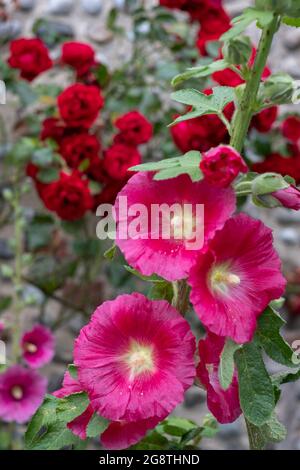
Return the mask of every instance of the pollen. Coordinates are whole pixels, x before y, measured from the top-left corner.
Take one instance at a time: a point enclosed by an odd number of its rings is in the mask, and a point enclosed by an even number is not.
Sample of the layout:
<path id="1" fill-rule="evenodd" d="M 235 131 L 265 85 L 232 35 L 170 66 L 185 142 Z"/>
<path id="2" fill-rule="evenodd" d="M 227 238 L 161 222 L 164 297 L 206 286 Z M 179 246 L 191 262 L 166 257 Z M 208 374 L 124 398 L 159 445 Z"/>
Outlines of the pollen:
<path id="1" fill-rule="evenodd" d="M 230 272 L 230 267 L 227 265 L 222 265 L 218 266 L 215 266 L 212 270 L 210 274 L 210 281 L 212 290 L 217 291 L 223 294 L 228 294 L 230 288 L 234 287 L 239 285 L 241 281 L 239 276 L 237 274 Z"/>
<path id="2" fill-rule="evenodd" d="M 136 341 L 132 341 L 127 352 L 123 356 L 122 358 L 125 364 L 129 371 L 129 376 L 130 380 L 132 380 L 141 374 L 148 372 L 153 372 L 155 368 L 154 362 L 154 358 L 153 349 L 150 345 L 145 345 Z"/>
<path id="3" fill-rule="evenodd" d="M 17 400 L 21 400 L 22 399 L 24 394 L 23 395 L 23 390 L 20 386 L 16 385 L 12 387 L 11 392 L 12 397 Z"/>

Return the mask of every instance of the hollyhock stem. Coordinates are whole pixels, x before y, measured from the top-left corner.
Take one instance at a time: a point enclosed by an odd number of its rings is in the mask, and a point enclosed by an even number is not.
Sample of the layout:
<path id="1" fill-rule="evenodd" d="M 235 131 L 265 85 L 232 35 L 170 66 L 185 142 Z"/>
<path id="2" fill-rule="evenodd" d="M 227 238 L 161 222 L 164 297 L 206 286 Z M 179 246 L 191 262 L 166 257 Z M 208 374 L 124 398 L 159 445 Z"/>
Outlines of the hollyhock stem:
<path id="1" fill-rule="evenodd" d="M 183 317 L 186 313 L 188 308 L 189 302 L 189 287 L 185 280 L 183 280 L 179 281 L 173 282 L 173 292 L 174 292 L 172 304 Z"/>
<path id="2" fill-rule="evenodd" d="M 274 18 L 267 26 L 263 28 L 254 64 L 250 74 L 250 78 L 247 82 L 233 122 L 233 130 L 230 145 L 235 148 L 238 152 L 242 151 L 252 117 L 256 109 L 256 100 L 262 74 L 267 61 L 268 56 L 274 35 L 278 29 L 279 25 L 279 17 L 274 12 Z"/>
<path id="3" fill-rule="evenodd" d="M 23 255 L 22 242 L 22 232 L 23 224 L 22 209 L 20 205 L 20 190 L 16 189 L 12 203 L 15 217 L 15 269 L 13 281 L 14 283 L 15 297 L 14 304 L 15 320 L 13 330 L 12 359 L 13 364 L 17 362 L 20 354 L 20 346 L 21 330 L 20 317 L 23 306 L 21 295 L 22 291 L 22 259 Z"/>

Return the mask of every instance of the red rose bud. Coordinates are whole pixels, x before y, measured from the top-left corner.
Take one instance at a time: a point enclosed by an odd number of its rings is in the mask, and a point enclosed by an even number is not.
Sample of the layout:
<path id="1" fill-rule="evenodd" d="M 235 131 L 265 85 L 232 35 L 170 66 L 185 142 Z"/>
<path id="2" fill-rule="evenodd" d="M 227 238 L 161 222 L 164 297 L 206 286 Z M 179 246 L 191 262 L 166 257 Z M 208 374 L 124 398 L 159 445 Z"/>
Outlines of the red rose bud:
<path id="1" fill-rule="evenodd" d="M 108 175 L 114 180 L 120 181 L 125 179 L 131 176 L 133 174 L 128 172 L 128 169 L 133 166 L 137 165 L 141 163 L 141 156 L 139 152 L 133 147 L 128 146 L 123 144 L 114 144 L 105 152 L 104 161 L 104 168 Z"/>
<path id="2" fill-rule="evenodd" d="M 70 66 L 76 70 L 78 77 L 82 77 L 88 73 L 93 65 L 95 65 L 95 51 L 90 45 L 78 42 L 69 42 L 64 44 L 62 48 L 62 52 L 61 61 L 65 64 Z"/>
<path id="3" fill-rule="evenodd" d="M 218 147 L 210 149 L 209 151 L 203 154 L 203 157 L 200 163 L 200 168 L 203 173 L 205 179 L 212 185 L 222 188 L 226 188 L 233 182 L 240 172 L 247 173 L 248 168 L 241 156 L 236 150 L 229 146 L 223 145 L 219 145 Z"/>
<path id="4" fill-rule="evenodd" d="M 104 100 L 99 89 L 94 86 L 89 86 L 77 83 L 70 86 L 61 93 L 58 97 L 58 106 L 61 118 L 69 127 L 81 127 L 88 128 L 93 124 L 97 117 L 100 110 L 104 104 Z"/>
<path id="5" fill-rule="evenodd" d="M 8 60 L 9 65 L 13 68 L 19 69 L 21 77 L 29 81 L 31 81 L 41 73 L 51 68 L 53 64 L 46 47 L 40 39 L 29 39 L 22 38 L 11 41 L 10 46 L 10 56 Z"/>
<path id="6" fill-rule="evenodd" d="M 120 133 L 116 135 L 114 141 L 117 143 L 122 143 L 127 144 L 132 146 L 136 146 L 147 142 L 151 139 L 153 131 L 152 125 L 142 114 L 137 111 L 131 111 L 119 117 L 115 122 L 115 127 L 119 129 Z"/>

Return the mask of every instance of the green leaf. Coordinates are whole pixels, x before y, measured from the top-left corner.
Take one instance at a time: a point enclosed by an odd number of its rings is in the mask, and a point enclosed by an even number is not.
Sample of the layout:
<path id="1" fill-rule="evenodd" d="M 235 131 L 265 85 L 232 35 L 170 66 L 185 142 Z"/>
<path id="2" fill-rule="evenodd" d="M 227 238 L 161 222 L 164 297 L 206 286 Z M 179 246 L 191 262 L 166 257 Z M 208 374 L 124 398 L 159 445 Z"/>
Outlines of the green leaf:
<path id="1" fill-rule="evenodd" d="M 294 352 L 289 345 L 280 334 L 280 329 L 286 323 L 277 312 L 270 307 L 268 307 L 259 318 L 258 323 L 258 327 L 256 331 L 256 338 L 270 358 L 279 363 L 287 366 L 288 367 L 297 367 L 300 365 L 293 362 Z"/>
<path id="2" fill-rule="evenodd" d="M 193 89 L 180 90 L 171 94 L 171 98 L 181 103 L 192 106 L 192 111 L 189 112 L 175 119 L 170 125 L 172 126 L 178 123 L 208 114 L 220 114 L 228 103 L 234 101 L 235 95 L 235 91 L 234 87 L 221 86 L 212 88 L 212 95 L 206 95 Z"/>
<path id="3" fill-rule="evenodd" d="M 68 371 L 70 375 L 74 380 L 78 380 L 78 375 L 77 366 L 76 368 L 75 364 L 69 364 L 68 367 Z"/>
<path id="4" fill-rule="evenodd" d="M 282 22 L 286 24 L 287 25 L 294 27 L 300 27 L 300 18 L 296 18 L 285 16 L 284 18 L 283 16 Z"/>
<path id="5" fill-rule="evenodd" d="M 41 182 L 47 184 L 51 183 L 58 180 L 59 178 L 59 169 L 53 167 L 53 168 L 47 167 L 49 168 L 44 168 L 39 171 L 37 175 L 37 179 Z"/>
<path id="6" fill-rule="evenodd" d="M 100 416 L 96 413 L 95 413 L 91 419 L 88 425 L 87 430 L 87 437 L 91 438 L 100 436 L 107 428 L 109 426 L 110 422 L 106 419 Z"/>
<path id="7" fill-rule="evenodd" d="M 227 390 L 232 382 L 234 373 L 234 353 L 240 346 L 228 338 L 225 343 L 224 347 L 221 354 L 221 358 L 218 372 L 220 384 L 223 389 Z"/>
<path id="8" fill-rule="evenodd" d="M 181 447 L 185 447 L 190 441 L 192 441 L 197 438 L 201 437 L 203 429 L 202 427 L 196 427 L 187 432 L 183 435 L 180 441 L 180 445 Z"/>
<path id="9" fill-rule="evenodd" d="M 45 147 L 37 150 L 33 153 L 32 158 L 32 163 L 40 167 L 46 167 L 50 165 L 53 162 L 54 156 L 53 150 L 49 147 Z"/>
<path id="10" fill-rule="evenodd" d="M 0 296 L 0 312 L 2 312 L 8 308 L 11 305 L 12 301 L 12 297 L 10 296 Z"/>
<path id="11" fill-rule="evenodd" d="M 294 382 L 300 379 L 300 368 L 298 371 L 294 373 L 292 372 L 282 372 L 272 375 L 271 380 L 272 378 L 272 383 L 276 386 L 292 382 Z"/>
<path id="12" fill-rule="evenodd" d="M 203 176 L 199 166 L 201 160 L 201 156 L 200 152 L 196 151 L 189 151 L 184 155 L 179 157 L 169 158 L 156 162 L 152 162 L 139 165 L 130 168 L 130 170 L 135 171 L 157 171 L 157 172 L 152 179 L 158 180 L 162 180 L 167 179 L 174 178 L 182 174 L 186 174 L 190 176 L 191 180 L 194 182 L 201 180 Z"/>
<path id="13" fill-rule="evenodd" d="M 194 422 L 184 418 L 176 417 L 172 417 L 167 419 L 160 424 L 160 426 L 166 434 L 168 434 L 172 436 L 181 437 L 185 435 L 188 432 L 192 430 L 197 428 L 197 424 Z"/>
<path id="14" fill-rule="evenodd" d="M 56 409 L 59 399 L 51 395 L 46 395 L 43 403 L 33 416 L 27 428 L 25 435 L 25 445 L 27 449 L 33 448 L 35 444 L 38 439 L 38 434 L 41 428 L 55 422 L 56 420 Z"/>
<path id="15" fill-rule="evenodd" d="M 172 302 L 173 296 L 174 295 L 172 283 L 165 281 L 161 282 L 155 282 L 153 286 L 151 288 L 148 294 L 149 298 L 153 300 L 158 300 L 163 299 L 161 300 L 166 300 L 170 303 Z"/>
<path id="16" fill-rule="evenodd" d="M 126 265 L 124 265 L 124 268 L 130 273 L 134 275 L 140 279 L 144 281 L 157 283 L 161 283 L 165 282 L 164 279 L 156 275 L 148 276 L 142 275 L 141 273 L 130 266 Z"/>
<path id="17" fill-rule="evenodd" d="M 200 78 L 208 76 L 215 72 L 223 70 L 228 67 L 228 63 L 224 59 L 220 59 L 212 62 L 210 64 L 206 64 L 195 67 L 189 68 L 184 72 L 174 77 L 171 83 L 173 87 L 191 78 Z"/>
<path id="18" fill-rule="evenodd" d="M 238 371 L 239 391 L 241 407 L 246 418 L 255 425 L 260 426 L 268 421 L 272 413 L 275 406 L 274 392 L 272 383 L 264 364 L 259 346 L 254 342 L 246 344 L 235 352 L 234 356 Z"/>
<path id="19" fill-rule="evenodd" d="M 86 410 L 89 405 L 89 400 L 85 392 L 78 393 L 72 394 L 63 398 L 59 399 L 56 410 L 57 418 L 60 421 L 64 421 L 66 424 L 82 414 Z"/>
<path id="20" fill-rule="evenodd" d="M 168 439 L 159 432 L 157 430 L 153 430 L 155 431 L 150 432 L 146 437 L 137 444 L 131 447 L 130 449 L 133 450 L 163 450 L 168 449 L 170 448 L 170 444 Z"/>
<path id="21" fill-rule="evenodd" d="M 33 446 L 28 449 L 33 450 L 59 450 L 65 447 L 78 444 L 78 442 L 81 440 L 76 436 L 67 428 L 66 423 L 58 421 L 49 425 L 44 433 L 39 436 Z"/>
<path id="22" fill-rule="evenodd" d="M 252 446 L 257 450 L 263 450 L 269 442 L 279 442 L 285 439 L 287 434 L 285 426 L 281 423 L 279 421 L 273 412 L 270 419 L 264 424 L 260 427 L 248 422 L 247 427 L 251 442 Z"/>
<path id="23" fill-rule="evenodd" d="M 113 244 L 110 248 L 105 251 L 103 255 L 105 259 L 110 260 L 112 260 L 114 257 L 116 253 L 117 248 L 115 244 Z"/>
<path id="24" fill-rule="evenodd" d="M 220 40 L 224 42 L 237 36 L 243 33 L 248 26 L 255 21 L 258 27 L 264 27 L 271 23 L 273 19 L 273 13 L 269 11 L 265 11 L 253 8 L 249 8 L 245 9 L 241 16 L 235 17 L 232 21 L 232 28 L 227 31 L 221 36 Z"/>

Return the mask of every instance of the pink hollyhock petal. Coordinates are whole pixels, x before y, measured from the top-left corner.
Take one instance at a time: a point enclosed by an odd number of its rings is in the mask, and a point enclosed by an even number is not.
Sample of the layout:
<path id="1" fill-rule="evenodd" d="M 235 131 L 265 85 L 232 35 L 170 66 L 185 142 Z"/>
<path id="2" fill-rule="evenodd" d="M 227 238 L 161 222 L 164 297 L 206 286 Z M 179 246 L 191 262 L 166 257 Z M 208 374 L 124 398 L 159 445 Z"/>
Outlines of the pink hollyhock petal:
<path id="1" fill-rule="evenodd" d="M 24 333 L 21 341 L 21 345 L 23 352 L 23 358 L 29 367 L 34 368 L 39 368 L 50 362 L 54 356 L 55 350 L 55 342 L 54 337 L 51 331 L 47 328 L 41 325 L 36 325 L 29 331 Z"/>
<path id="2" fill-rule="evenodd" d="M 276 191 L 271 194 L 273 198 L 277 199 L 282 206 L 285 207 L 295 210 L 300 210 L 300 190 L 296 187 L 292 185 L 291 185 L 287 188 Z"/>
<path id="3" fill-rule="evenodd" d="M 220 385 L 218 376 L 218 372 L 220 361 L 220 357 L 225 344 L 225 338 L 208 333 L 205 339 L 199 342 L 199 353 L 200 361 L 197 370 L 197 376 L 207 391 L 207 402 L 208 408 L 220 423 L 229 423 L 234 421 L 239 417 L 242 412 L 240 407 L 237 374 L 235 370 L 234 374 L 233 381 L 227 390 L 223 390 Z"/>
<path id="4" fill-rule="evenodd" d="M 120 192 L 115 204 L 118 227 L 116 243 L 123 253 L 128 263 L 145 275 L 151 275 L 155 273 L 170 281 L 173 281 L 187 277 L 191 267 L 195 262 L 199 248 L 205 250 L 208 240 L 212 238 L 217 230 L 221 228 L 234 211 L 236 202 L 233 190 L 229 188 L 216 190 L 205 181 L 193 183 L 187 174 L 173 179 L 160 181 L 154 181 L 152 173 L 138 173 L 132 177 Z M 146 207 L 150 218 L 152 204 L 165 204 L 169 207 L 176 203 L 182 205 L 191 203 L 194 211 L 197 204 L 204 206 L 204 235 L 203 246 L 192 249 L 188 246 L 186 238 L 180 238 L 163 239 L 160 234 L 156 240 L 148 217 L 148 232 L 137 238 L 131 238 L 121 231 L 127 221 L 129 226 L 134 217 L 119 213 L 121 196 L 126 198 L 128 208 L 138 203 Z M 203 221 L 198 218 L 196 222 L 202 227 Z"/>
<path id="5" fill-rule="evenodd" d="M 109 426 L 104 432 L 101 436 L 101 442 L 106 449 L 111 450 L 120 450 L 125 449 L 139 442 L 146 434 L 150 430 L 156 427 L 161 420 L 157 418 L 150 418 L 135 422 L 112 422 Z"/>
<path id="6" fill-rule="evenodd" d="M 188 324 L 173 307 L 164 301 L 151 301 L 142 295 L 135 293 L 131 295 L 122 295 L 113 301 L 107 301 L 97 308 L 89 324 L 83 328 L 75 343 L 74 356 L 80 384 L 88 394 L 93 407 L 101 416 L 114 421 L 124 420 L 132 422 L 154 417 L 161 419 L 171 412 L 183 399 L 184 392 L 193 382 L 195 371 L 194 358 L 195 340 Z"/>
<path id="7" fill-rule="evenodd" d="M 18 423 L 25 423 L 30 419 L 42 402 L 47 389 L 47 380 L 36 372 L 25 368 L 19 365 L 15 365 L 6 370 L 3 374 L 0 374 L 0 417 L 6 422 L 10 422 L 14 421 Z"/>
<path id="8" fill-rule="evenodd" d="M 236 343 L 243 343 L 251 341 L 255 330 L 257 317 L 262 313 L 271 300 L 279 298 L 284 291 L 286 282 L 280 271 L 281 264 L 278 256 L 273 247 L 272 231 L 261 222 L 250 217 L 245 214 L 240 214 L 228 221 L 222 230 L 218 232 L 210 244 L 208 252 L 199 256 L 196 265 L 192 268 L 188 281 L 192 288 L 190 298 L 195 310 L 203 324 L 212 332 L 218 335 L 232 338 Z"/>

